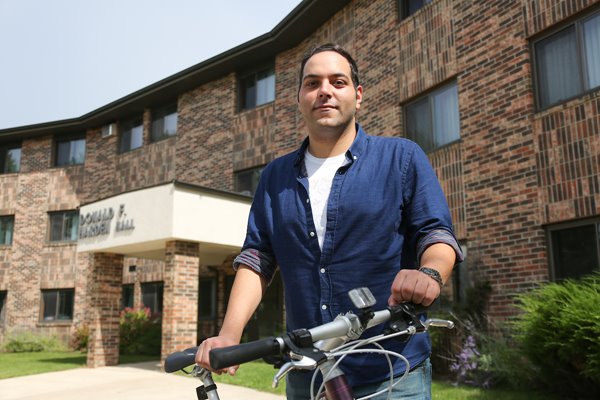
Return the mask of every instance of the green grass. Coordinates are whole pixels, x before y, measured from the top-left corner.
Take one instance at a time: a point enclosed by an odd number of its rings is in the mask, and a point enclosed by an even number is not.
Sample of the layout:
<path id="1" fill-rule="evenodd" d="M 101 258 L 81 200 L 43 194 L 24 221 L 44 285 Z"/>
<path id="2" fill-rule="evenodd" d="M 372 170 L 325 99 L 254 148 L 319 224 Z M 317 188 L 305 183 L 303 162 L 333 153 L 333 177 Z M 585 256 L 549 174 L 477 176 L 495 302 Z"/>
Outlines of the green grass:
<path id="1" fill-rule="evenodd" d="M 86 354 L 79 352 L 33 352 L 31 353 L 0 353 L 0 379 L 50 372 L 72 369 L 86 366 Z M 120 355 L 120 364 L 124 364 L 148 361 L 158 360 L 158 356 Z"/>
<path id="2" fill-rule="evenodd" d="M 509 390 L 493 389 L 482 389 L 463 386 L 459 387 L 455 387 L 449 384 L 440 382 L 433 382 L 432 389 L 432 400 L 555 400 L 558 398 L 539 393 L 523 391 L 518 392 Z"/>
<path id="3" fill-rule="evenodd" d="M 36 352 L 32 353 L 0 353 L 0 379 L 49 372 L 78 368 L 86 365 L 86 355 L 79 352 Z"/>
<path id="4" fill-rule="evenodd" d="M 281 382 L 280 382 L 278 387 L 274 389 L 271 386 L 273 377 L 277 371 L 272 366 L 261 361 L 255 361 L 241 365 L 240 367 L 234 376 L 224 374 L 220 375 L 213 374 L 213 379 L 218 383 L 223 383 L 243 386 L 255 389 L 261 391 L 285 395 L 285 379 Z"/>

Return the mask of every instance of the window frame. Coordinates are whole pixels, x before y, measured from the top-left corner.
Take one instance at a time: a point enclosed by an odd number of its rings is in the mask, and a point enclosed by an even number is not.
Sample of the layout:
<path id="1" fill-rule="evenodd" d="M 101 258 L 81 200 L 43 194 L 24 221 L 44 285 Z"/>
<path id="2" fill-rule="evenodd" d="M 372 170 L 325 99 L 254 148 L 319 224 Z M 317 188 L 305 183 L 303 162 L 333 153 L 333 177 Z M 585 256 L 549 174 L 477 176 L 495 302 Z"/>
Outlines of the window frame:
<path id="1" fill-rule="evenodd" d="M 144 129 L 143 116 L 137 116 L 135 117 L 131 117 L 118 122 L 118 128 L 119 137 L 118 142 L 118 150 L 119 154 L 124 154 L 143 147 L 144 145 Z M 132 134 L 136 128 L 141 127 L 141 144 L 136 147 L 132 147 Z M 129 135 L 129 140 L 125 149 L 124 142 L 124 136 L 127 132 Z"/>
<path id="2" fill-rule="evenodd" d="M 238 112 L 241 112 L 255 109 L 275 102 L 277 93 L 276 90 L 277 76 L 274 62 L 266 63 L 256 68 L 238 74 L 237 83 L 237 99 L 238 97 L 237 106 Z M 253 79 L 255 88 L 258 88 L 257 82 L 259 81 L 258 76 L 266 71 L 271 76 L 273 76 L 274 81 L 273 90 L 273 99 L 264 103 L 258 104 L 258 90 L 255 91 L 254 105 L 250 106 L 246 105 L 246 91 L 244 83 L 251 78 Z"/>
<path id="3" fill-rule="evenodd" d="M 564 279 L 569 279 L 574 278 L 571 276 L 557 278 L 557 269 L 556 260 L 557 256 L 554 242 L 552 234 L 554 232 L 593 225 L 595 227 L 596 241 L 596 258 L 597 266 L 595 271 L 600 271 L 600 217 L 595 217 L 593 218 L 583 219 L 581 220 L 558 223 L 546 226 L 546 239 L 548 250 L 548 257 L 549 273 L 551 281 L 558 281 Z"/>
<path id="4" fill-rule="evenodd" d="M 79 210 L 65 210 L 63 211 L 56 211 L 48 212 L 48 228 L 47 241 L 50 243 L 73 243 L 77 242 L 79 235 Z M 65 236 L 66 230 L 65 231 L 66 217 L 70 215 L 76 216 L 77 226 L 76 231 L 75 238 L 65 239 L 66 235 Z M 52 218 L 58 215 L 62 215 L 61 239 L 53 239 L 52 222 Z"/>
<path id="5" fill-rule="evenodd" d="M 22 157 L 22 143 L 8 143 L 0 145 L 0 175 L 5 174 L 15 174 L 20 172 L 20 169 Z M 15 171 L 9 171 L 7 166 L 8 158 L 8 152 L 15 149 L 19 149 L 19 161 Z"/>
<path id="6" fill-rule="evenodd" d="M 4 242 L 5 238 L 0 237 L 0 247 L 8 247 L 12 246 L 13 241 L 14 237 L 14 232 L 15 216 L 13 215 L 0 215 L 0 229 L 6 222 L 4 221 L 10 221 L 11 223 L 10 242 Z M 0 230 L 0 234 L 2 232 L 1 228 Z"/>
<path id="7" fill-rule="evenodd" d="M 535 104 L 536 112 L 541 112 L 556 106 L 561 105 L 594 92 L 600 90 L 600 85 L 589 87 L 587 63 L 586 62 L 587 58 L 584 46 L 585 42 L 583 27 L 586 21 L 590 20 L 597 17 L 600 18 L 600 11 L 597 7 L 595 10 L 568 22 L 559 25 L 530 41 L 530 51 L 532 63 L 533 86 L 534 90 Z M 539 69 L 542 63 L 538 62 L 538 55 L 537 46 L 541 43 L 571 28 L 574 28 L 575 48 L 577 55 L 577 67 L 578 75 L 581 85 L 581 92 L 574 95 L 546 105 L 542 105 L 541 96 L 541 86 L 540 82 L 541 76 Z"/>
<path id="8" fill-rule="evenodd" d="M 42 289 L 40 297 L 40 315 L 39 319 L 41 323 L 49 323 L 53 324 L 68 323 L 72 322 L 74 318 L 75 300 L 75 288 L 59 288 L 57 289 Z M 47 306 L 46 301 L 44 294 L 49 293 L 53 293 L 56 292 L 56 298 L 55 311 L 53 319 L 46 319 L 45 316 Z M 64 293 L 70 293 L 71 297 L 70 312 L 70 318 L 59 318 L 60 312 L 64 306 L 61 302 L 61 298 L 64 302 L 64 297 L 60 296 Z"/>
<path id="9" fill-rule="evenodd" d="M 425 153 L 431 153 L 448 146 L 461 141 L 461 125 L 460 102 L 458 87 L 458 83 L 456 79 L 452 79 L 441 84 L 413 98 L 402 106 L 403 110 L 403 121 L 405 136 L 419 145 Z M 454 86 L 456 90 L 456 101 L 457 107 L 456 111 L 458 115 L 458 136 L 457 138 L 437 146 L 435 145 L 436 140 L 434 101 L 435 95 L 443 92 L 452 86 Z M 431 142 L 431 148 L 428 148 L 421 143 L 417 136 L 409 131 L 408 124 L 408 108 L 423 101 L 426 100 L 428 110 L 428 120 L 430 128 L 430 137 L 428 138 Z"/>
<path id="10" fill-rule="evenodd" d="M 417 9 L 411 13 L 409 11 L 409 0 L 398 0 L 397 3 L 399 20 L 402 21 L 408 18 L 418 12 L 425 7 L 429 5 L 435 1 L 436 0 L 424 0 L 427 1 L 427 2 Z"/>
<path id="11" fill-rule="evenodd" d="M 150 127 L 150 142 L 154 143 L 158 142 L 177 136 L 179 120 L 179 116 L 178 103 L 176 99 L 174 101 L 166 103 L 162 105 L 151 110 Z M 165 134 L 164 123 L 166 117 L 171 116 L 169 115 L 175 114 L 176 118 L 175 125 L 175 132 L 171 134 Z M 155 129 L 155 123 L 160 120 L 162 120 L 163 129 L 159 136 Z"/>
<path id="12" fill-rule="evenodd" d="M 242 170 L 234 171 L 234 191 L 239 194 L 246 195 L 253 197 L 255 193 L 262 173 L 267 165 L 254 166 L 256 167 L 247 168 Z M 239 182 L 238 178 L 243 174 L 249 174 L 257 172 L 258 174 L 256 181 L 256 186 L 251 190 L 241 190 L 239 187 Z"/>
<path id="13" fill-rule="evenodd" d="M 75 134 L 77 135 L 59 136 L 54 138 L 53 149 L 52 166 L 59 168 L 65 168 L 75 166 L 80 166 L 85 164 L 87 153 L 87 142 L 85 134 Z M 61 143 L 69 142 L 69 143 L 83 140 L 83 160 L 80 162 L 68 162 L 64 164 L 59 164 L 59 147 Z M 69 150 L 69 159 L 73 158 L 72 157 L 71 153 L 71 147 Z"/>

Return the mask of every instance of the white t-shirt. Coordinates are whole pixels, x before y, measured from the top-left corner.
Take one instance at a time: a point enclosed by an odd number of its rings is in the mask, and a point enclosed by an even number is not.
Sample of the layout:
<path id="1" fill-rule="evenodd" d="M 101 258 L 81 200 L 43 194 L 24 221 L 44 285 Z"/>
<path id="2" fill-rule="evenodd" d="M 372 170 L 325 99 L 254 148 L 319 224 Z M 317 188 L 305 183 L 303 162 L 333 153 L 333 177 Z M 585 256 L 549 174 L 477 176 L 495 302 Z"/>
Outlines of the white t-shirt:
<path id="1" fill-rule="evenodd" d="M 316 231 L 320 248 L 322 249 L 326 229 L 327 215 L 327 205 L 333 179 L 339 168 L 349 163 L 345 156 L 345 153 L 329 158 L 318 158 L 311 155 L 307 149 L 305 155 L 305 165 L 308 176 L 309 186 L 309 197 Z"/>

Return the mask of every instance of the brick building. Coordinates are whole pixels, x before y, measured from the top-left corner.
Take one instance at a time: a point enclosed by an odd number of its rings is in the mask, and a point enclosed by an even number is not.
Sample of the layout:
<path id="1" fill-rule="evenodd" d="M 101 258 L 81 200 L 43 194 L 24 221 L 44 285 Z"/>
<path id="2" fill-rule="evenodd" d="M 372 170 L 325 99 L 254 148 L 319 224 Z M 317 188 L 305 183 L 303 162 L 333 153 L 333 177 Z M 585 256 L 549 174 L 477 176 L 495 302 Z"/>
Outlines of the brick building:
<path id="1" fill-rule="evenodd" d="M 118 317 L 122 306 L 144 304 L 163 314 L 163 355 L 215 332 L 223 315 L 231 279 L 230 263 L 242 244 L 250 196 L 262 168 L 269 161 L 296 148 L 304 137 L 303 123 L 296 104 L 299 60 L 312 45 L 333 41 L 349 49 L 358 62 L 366 95 L 358 119 L 370 134 L 413 138 L 426 150 L 446 193 L 458 236 L 468 255 L 447 292 L 459 300 L 464 286 L 477 281 L 491 281 L 493 290 L 488 313 L 499 320 L 515 313 L 513 296 L 543 282 L 586 274 L 600 269 L 600 1 L 584 0 L 513 1 L 467 0 L 305 0 L 269 33 L 78 118 L 0 130 L 0 334 L 18 330 L 33 330 L 70 336 L 79 325 L 88 324 L 92 329 L 88 365 L 95 366 L 117 363 Z M 282 327 L 281 286 L 275 283 L 251 328 L 259 335 Z"/>

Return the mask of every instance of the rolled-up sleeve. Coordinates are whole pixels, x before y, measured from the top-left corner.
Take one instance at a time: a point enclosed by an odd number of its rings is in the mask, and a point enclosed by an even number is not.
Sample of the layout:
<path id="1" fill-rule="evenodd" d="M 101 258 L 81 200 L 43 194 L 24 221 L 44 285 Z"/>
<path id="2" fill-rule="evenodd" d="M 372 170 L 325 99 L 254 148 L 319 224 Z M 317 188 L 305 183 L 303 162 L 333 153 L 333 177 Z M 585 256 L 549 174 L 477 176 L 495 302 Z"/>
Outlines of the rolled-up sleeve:
<path id="1" fill-rule="evenodd" d="M 436 175 L 426 155 L 416 144 L 406 164 L 405 186 L 407 189 L 405 193 L 405 217 L 408 221 L 407 238 L 411 248 L 415 249 L 417 261 L 419 260 L 426 249 L 436 243 L 444 243 L 452 247 L 456 254 L 457 263 L 463 261 L 463 254 L 452 228 L 452 222 L 447 202 Z"/>
<path id="2" fill-rule="evenodd" d="M 422 236 L 418 241 L 417 246 L 417 260 L 420 260 L 422 255 L 428 247 L 434 244 L 441 243 L 447 244 L 455 251 L 456 257 L 456 263 L 464 262 L 464 256 L 459 244 L 453 233 L 448 231 L 444 229 L 435 229 Z"/>
<path id="3" fill-rule="evenodd" d="M 272 281 L 277 267 L 277 263 L 273 254 L 269 237 L 269 228 L 272 217 L 270 214 L 269 197 L 265 190 L 266 173 L 266 168 L 261 177 L 250 211 L 248 221 L 246 238 L 240 254 L 234 259 L 233 264 L 234 271 L 238 269 L 240 265 L 245 265 L 260 275 L 269 283 Z"/>

